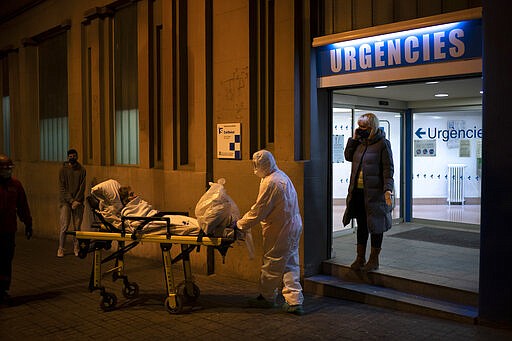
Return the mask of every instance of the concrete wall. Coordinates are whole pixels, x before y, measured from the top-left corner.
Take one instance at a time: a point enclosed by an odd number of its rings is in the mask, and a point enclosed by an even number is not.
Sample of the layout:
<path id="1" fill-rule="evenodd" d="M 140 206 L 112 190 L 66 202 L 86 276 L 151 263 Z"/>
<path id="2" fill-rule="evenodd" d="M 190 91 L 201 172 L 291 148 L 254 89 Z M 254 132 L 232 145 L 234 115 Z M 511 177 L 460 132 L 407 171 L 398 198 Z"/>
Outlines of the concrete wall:
<path id="1" fill-rule="evenodd" d="M 112 178 L 129 185 L 156 209 L 170 211 L 186 211 L 193 216 L 196 203 L 207 188 L 207 157 L 213 158 L 213 179 L 226 178 L 226 189 L 244 214 L 257 198 L 259 179 L 253 175 L 250 151 L 250 137 L 249 102 L 249 0 L 213 0 L 213 114 L 213 141 L 207 140 L 206 69 L 205 1 L 191 0 L 187 2 L 188 9 L 187 54 L 189 148 L 189 164 L 173 168 L 173 147 L 172 96 L 171 39 L 172 1 L 161 0 L 161 21 L 163 26 L 162 57 L 164 61 L 162 68 L 163 97 L 164 164 L 162 169 L 150 168 L 150 133 L 149 125 L 150 105 L 149 68 L 151 57 L 148 31 L 151 9 L 148 0 L 138 1 L 139 35 L 138 97 L 140 120 L 140 164 L 136 166 L 114 166 L 108 145 L 104 144 L 99 133 L 94 132 L 94 159 L 84 161 L 83 95 L 83 44 L 92 44 L 93 54 L 101 48 L 97 26 L 90 25 L 85 43 L 82 23 L 86 11 L 111 4 L 104 0 L 48 0 L 0 26 L 0 50 L 10 45 L 9 59 L 14 55 L 19 67 L 13 72 L 19 81 L 19 87 L 10 89 L 14 112 L 18 113 L 11 123 L 12 148 L 11 153 L 16 164 L 15 174 L 23 183 L 27 191 L 34 220 L 34 234 L 38 237 L 54 239 L 57 250 L 58 226 L 58 174 L 61 162 L 43 162 L 39 160 L 39 147 L 37 69 L 37 46 L 23 46 L 22 39 L 35 36 L 68 20 L 71 24 L 68 34 L 68 64 L 69 126 L 70 146 L 79 150 L 79 160 L 87 169 L 88 191 L 91 183 Z M 289 174 L 297 190 L 301 207 L 303 207 L 303 163 L 294 161 L 294 91 L 293 38 L 293 0 L 281 0 L 276 3 L 276 35 L 280 45 L 276 50 L 276 132 L 275 143 L 269 147 L 275 154 L 279 167 Z M 222 258 L 215 251 L 215 272 L 253 280 L 258 279 L 261 254 L 261 229 L 256 227 L 253 232 L 257 256 L 251 260 L 243 243 L 235 243 L 222 264 Z M 240 122 L 242 126 L 242 160 L 219 160 L 214 157 L 216 149 L 216 123 Z M 143 244 L 130 252 L 135 255 L 160 258 L 160 249 L 158 244 Z M 206 272 L 206 247 L 198 253 L 191 253 L 194 271 Z M 93 82 L 101 83 L 99 72 L 111 72 L 98 56 L 93 67 Z M 101 107 L 96 101 L 93 105 L 93 128 L 102 128 Z M 95 85 L 95 94 L 101 98 L 109 91 Z M 206 144 L 213 144 L 214 155 L 207 155 Z M 89 217 L 85 216 L 84 229 L 88 226 Z M 98 158 L 99 152 L 107 156 Z M 106 111 L 109 104 L 106 97 Z"/>

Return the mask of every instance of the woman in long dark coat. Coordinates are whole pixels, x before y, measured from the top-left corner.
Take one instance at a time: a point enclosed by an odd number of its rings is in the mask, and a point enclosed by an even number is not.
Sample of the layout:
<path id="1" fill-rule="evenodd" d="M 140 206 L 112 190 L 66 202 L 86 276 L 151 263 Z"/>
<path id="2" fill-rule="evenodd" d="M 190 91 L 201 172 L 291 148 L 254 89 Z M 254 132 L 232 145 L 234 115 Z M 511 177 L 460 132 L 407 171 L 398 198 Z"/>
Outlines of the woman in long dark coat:
<path id="1" fill-rule="evenodd" d="M 372 271 L 379 268 L 379 255 L 382 247 L 383 233 L 391 228 L 392 222 L 391 212 L 392 208 L 391 196 L 394 188 L 394 182 L 393 178 L 394 168 L 390 142 L 385 137 L 385 133 L 379 127 L 379 120 L 373 113 L 366 113 L 358 119 L 358 127 L 355 131 L 354 136 L 348 139 L 344 155 L 346 160 L 352 163 L 350 182 L 346 201 L 347 205 L 342 224 L 347 225 L 354 217 L 357 221 L 357 257 L 350 267 L 355 270 Z M 366 262 L 366 246 L 370 234 L 371 236 L 371 250 L 368 262 Z"/>

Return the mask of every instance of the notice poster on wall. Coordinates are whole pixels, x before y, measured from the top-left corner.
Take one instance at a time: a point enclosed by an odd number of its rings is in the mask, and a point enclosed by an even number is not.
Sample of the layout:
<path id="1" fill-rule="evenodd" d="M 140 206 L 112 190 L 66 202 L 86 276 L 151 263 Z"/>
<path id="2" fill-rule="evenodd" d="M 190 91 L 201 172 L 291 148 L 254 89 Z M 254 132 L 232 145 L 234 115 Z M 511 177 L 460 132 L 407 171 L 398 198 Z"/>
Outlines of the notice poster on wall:
<path id="1" fill-rule="evenodd" d="M 344 161 L 344 135 L 332 135 L 332 162 L 335 163 L 343 163 Z"/>
<path id="2" fill-rule="evenodd" d="M 478 158 L 482 158 L 482 142 L 481 140 L 477 140 L 476 143 L 476 150 L 475 155 L 476 153 L 475 157 Z"/>
<path id="3" fill-rule="evenodd" d="M 458 131 L 465 130 L 465 121 L 463 120 L 448 120 L 447 123 L 447 129 L 449 132 L 454 131 Z M 457 138 L 451 137 L 447 142 L 447 146 L 449 149 L 458 148 L 459 146 L 459 139 Z"/>
<path id="4" fill-rule="evenodd" d="M 435 157 L 436 155 L 436 140 L 414 140 L 414 156 L 417 157 Z"/>
<path id="5" fill-rule="evenodd" d="M 470 157 L 471 155 L 471 147 L 470 140 L 462 140 L 461 138 L 459 146 L 459 157 Z"/>
<path id="6" fill-rule="evenodd" d="M 232 159 L 241 160 L 241 123 L 226 123 L 224 124 L 217 124 L 217 159 Z"/>

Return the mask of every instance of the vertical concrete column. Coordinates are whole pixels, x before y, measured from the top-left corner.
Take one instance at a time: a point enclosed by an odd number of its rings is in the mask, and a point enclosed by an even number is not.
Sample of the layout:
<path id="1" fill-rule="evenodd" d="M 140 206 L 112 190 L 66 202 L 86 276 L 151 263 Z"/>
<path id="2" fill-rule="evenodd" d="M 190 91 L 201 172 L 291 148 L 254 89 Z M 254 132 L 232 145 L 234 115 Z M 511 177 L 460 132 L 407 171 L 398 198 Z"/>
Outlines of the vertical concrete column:
<path id="1" fill-rule="evenodd" d="M 505 75 L 512 75 L 512 64 L 509 59 L 512 54 L 512 43 L 510 36 L 509 12 L 505 10 L 508 4 L 506 0 L 496 1 L 483 1 L 483 103 L 483 124 L 484 130 L 483 143 L 481 229 L 479 300 L 479 321 L 483 323 L 512 326 L 512 272 L 509 265 L 512 260 L 512 233 L 510 213 L 512 209 L 512 183 L 509 178 L 512 167 L 512 151 L 509 131 L 512 131 L 511 104 L 509 100 L 512 89 L 512 85 Z"/>
<path id="2" fill-rule="evenodd" d="M 69 147 L 76 149 L 80 155 L 83 155 L 83 144 L 84 140 L 83 119 L 84 112 L 83 112 L 82 89 L 82 61 L 81 46 L 82 42 L 81 35 L 81 25 L 72 25 L 67 33 L 67 40 L 68 80 L 68 119 L 69 141 Z M 80 158 L 83 160 L 82 156 Z"/>
<path id="3" fill-rule="evenodd" d="M 173 77 L 174 77 L 172 64 L 173 60 L 172 33 L 173 18 L 172 0 L 162 0 L 162 39 L 161 43 L 162 57 L 162 92 L 163 96 L 162 101 L 162 120 L 163 128 L 162 132 L 163 146 L 163 158 L 164 162 L 163 166 L 164 170 L 172 170 L 174 162 L 173 147 L 173 112 L 172 110 L 174 103 L 172 84 Z"/>
<path id="4" fill-rule="evenodd" d="M 20 117 L 20 89 L 19 59 L 19 55 L 17 51 L 8 54 L 8 63 L 9 71 L 8 69 L 9 85 L 10 107 L 10 118 L 11 130 L 10 143 L 12 156 L 16 159 L 16 149 L 15 147 L 16 143 L 15 136 L 20 136 L 13 134 L 19 132 L 19 131 L 15 117 Z"/>
<path id="5" fill-rule="evenodd" d="M 150 119 L 150 95 L 149 91 L 150 87 L 150 66 L 149 61 L 152 48 L 149 32 L 151 21 L 151 16 L 150 3 L 152 0 L 137 1 L 137 5 L 138 57 L 138 98 L 139 120 L 139 160 L 141 168 L 149 168 L 149 158 L 150 154 L 149 149 Z"/>
<path id="6" fill-rule="evenodd" d="M 16 141 L 13 141 L 16 158 L 23 161 L 37 161 L 39 158 L 39 119 L 38 110 L 39 106 L 38 83 L 38 73 L 37 46 L 32 45 L 28 45 L 20 49 L 20 60 L 19 67 L 20 75 L 20 115 L 12 118 L 16 129 L 13 135 L 20 138 Z"/>
<path id="7" fill-rule="evenodd" d="M 83 50 L 84 90 L 84 96 L 91 96 L 85 100 L 89 103 L 83 108 L 90 111 L 82 114 L 92 116 L 87 118 L 89 132 L 86 133 L 91 135 L 91 141 L 92 157 L 89 161 L 96 165 L 109 165 L 113 163 L 113 129 L 112 108 L 113 98 L 111 86 L 112 82 L 112 71 L 110 47 L 111 41 L 111 18 L 100 13 L 94 9 L 89 14 L 83 28 L 83 43 L 85 46 Z"/>
<path id="8" fill-rule="evenodd" d="M 295 129 L 296 124 L 294 124 L 296 119 L 295 110 L 300 109 L 295 107 L 299 105 L 296 99 L 297 91 L 300 93 L 300 83 L 296 76 L 299 68 L 296 52 L 294 22 L 294 15 L 295 9 L 293 0 L 275 1 L 275 113 L 276 118 L 275 127 L 275 148 L 274 153 L 277 159 L 294 160 Z"/>
<path id="9" fill-rule="evenodd" d="M 206 35 L 205 4 L 205 0 L 189 0 L 187 5 L 188 21 L 187 33 L 188 41 L 188 94 L 189 136 L 189 165 L 196 171 L 206 171 L 206 134 L 205 130 L 206 114 L 206 44 L 205 40 Z"/>

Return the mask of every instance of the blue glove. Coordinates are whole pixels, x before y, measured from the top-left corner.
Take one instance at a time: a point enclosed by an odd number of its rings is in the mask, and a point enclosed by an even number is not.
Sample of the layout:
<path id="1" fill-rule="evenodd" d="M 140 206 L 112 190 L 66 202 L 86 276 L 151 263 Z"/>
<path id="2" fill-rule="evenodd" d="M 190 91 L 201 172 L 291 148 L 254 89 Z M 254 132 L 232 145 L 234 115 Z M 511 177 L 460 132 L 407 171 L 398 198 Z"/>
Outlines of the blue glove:
<path id="1" fill-rule="evenodd" d="M 25 235 L 28 241 L 29 240 L 30 240 L 32 236 L 32 231 L 33 233 L 32 226 L 30 225 L 26 225 L 25 228 Z"/>

